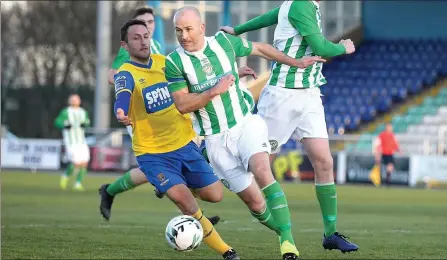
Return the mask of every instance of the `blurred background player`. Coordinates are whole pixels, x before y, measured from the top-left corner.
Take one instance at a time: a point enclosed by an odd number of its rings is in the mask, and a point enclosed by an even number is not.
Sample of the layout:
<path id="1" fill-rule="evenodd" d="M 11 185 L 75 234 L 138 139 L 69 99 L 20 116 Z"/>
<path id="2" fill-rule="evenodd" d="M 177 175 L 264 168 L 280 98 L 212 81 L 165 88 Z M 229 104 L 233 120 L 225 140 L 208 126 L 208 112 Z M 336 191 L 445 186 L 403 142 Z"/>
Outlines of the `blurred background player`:
<path id="1" fill-rule="evenodd" d="M 62 130 L 63 140 L 67 157 L 68 157 L 69 163 L 66 170 L 60 179 L 60 187 L 66 190 L 70 175 L 71 176 L 75 171 L 77 174 L 76 183 L 75 181 L 74 189 L 80 191 L 84 190 L 82 183 L 84 177 L 87 173 L 87 168 L 90 157 L 90 153 L 89 148 L 86 142 L 84 128 L 90 126 L 90 120 L 87 111 L 81 107 L 81 100 L 78 94 L 72 94 L 68 100 L 69 106 L 61 110 L 56 119 L 55 120 L 55 127 L 56 127 Z"/>
<path id="2" fill-rule="evenodd" d="M 399 151 L 399 145 L 397 140 L 393 132 L 393 128 L 392 124 L 387 124 L 384 131 L 378 136 L 376 144 L 377 149 L 376 152 L 376 163 L 380 165 L 380 163 L 384 165 L 386 170 L 386 184 L 390 186 L 391 179 L 391 175 L 394 170 L 394 154 Z"/>
<path id="3" fill-rule="evenodd" d="M 182 114 L 190 113 L 193 117 L 194 128 L 198 134 L 205 137 L 208 158 L 217 174 L 228 189 L 237 194 L 248 207 L 253 216 L 280 236 L 280 248 L 283 259 L 297 259 L 299 254 L 296 248 L 291 230 L 290 215 L 286 198 L 280 185 L 275 181 L 270 168 L 268 155 L 270 150 L 265 122 L 258 115 L 253 115 L 240 87 L 241 83 L 237 75 L 236 57 L 255 55 L 266 59 L 279 61 L 304 68 L 318 61 L 324 61 L 319 57 L 308 57 L 300 60 L 291 58 L 266 43 L 253 43 L 237 37 L 220 32 L 211 37 L 205 37 L 205 25 L 201 18 L 200 12 L 195 7 L 183 7 L 174 14 L 174 23 L 178 41 L 182 45 L 167 56 L 166 67 L 166 76 L 169 82 L 169 90 L 172 94 L 176 106 Z M 231 87 L 221 91 L 221 85 L 227 82 L 231 80 Z M 222 92 L 217 95 L 210 94 L 218 89 Z M 262 196 L 261 187 L 266 199 Z M 252 181 L 254 174 L 256 181 Z"/>
<path id="4" fill-rule="evenodd" d="M 144 22 L 137 20 L 132 20 L 125 23 L 121 29 L 121 42 L 131 56 L 131 60 L 127 62 L 120 68 L 115 76 L 115 84 L 116 100 L 114 108 L 118 121 L 126 125 L 132 125 L 133 137 L 132 146 L 140 168 L 144 173 L 149 181 L 162 193 L 166 193 L 169 199 L 176 204 L 183 214 L 192 216 L 200 222 L 203 228 L 203 238 L 205 243 L 227 260 L 239 259 L 237 253 L 223 241 L 209 220 L 202 213 L 192 193 L 189 189 L 193 189 L 197 196 L 206 201 L 213 202 L 220 202 L 223 196 L 222 186 L 212 169 L 200 153 L 198 147 L 192 140 L 195 136 L 189 116 L 181 114 L 176 108 L 168 90 L 168 83 L 164 75 L 165 63 L 165 57 L 158 54 L 151 55 L 149 45 L 150 37 Z M 228 88 L 229 84 L 222 86 Z"/>
<path id="5" fill-rule="evenodd" d="M 327 83 L 322 73 L 322 63 L 317 63 L 304 69 L 295 68 L 276 62 L 272 68 L 270 77 L 258 101 L 258 114 L 263 117 L 268 126 L 269 139 L 272 147 L 272 153 L 277 153 L 279 149 L 295 133 L 304 146 L 315 171 L 315 179 L 316 193 L 322 214 L 324 226 L 323 248 L 328 249 L 337 249 L 343 252 L 358 250 L 358 246 L 350 242 L 336 230 L 337 210 L 337 197 L 333 169 L 333 160 L 330 150 L 323 106 L 319 87 Z M 318 1 L 310 1 L 284 1 L 281 6 L 234 28 L 226 26 L 220 29 L 235 35 L 277 24 L 274 35 L 274 47 L 291 57 L 299 58 L 313 56 L 332 57 L 344 54 L 352 54 L 355 50 L 352 40 L 342 40 L 337 45 L 329 41 L 322 35 L 321 18 Z"/>

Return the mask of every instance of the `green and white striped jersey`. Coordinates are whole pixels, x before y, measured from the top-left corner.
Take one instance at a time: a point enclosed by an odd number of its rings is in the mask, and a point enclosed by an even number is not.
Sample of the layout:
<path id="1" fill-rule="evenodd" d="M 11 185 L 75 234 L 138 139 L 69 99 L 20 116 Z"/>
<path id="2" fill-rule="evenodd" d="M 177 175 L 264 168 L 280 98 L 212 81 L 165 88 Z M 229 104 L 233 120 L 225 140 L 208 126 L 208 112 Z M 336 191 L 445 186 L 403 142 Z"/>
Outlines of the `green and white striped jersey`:
<path id="1" fill-rule="evenodd" d="M 76 108 L 72 107 L 68 107 L 61 110 L 59 114 L 55 120 L 55 127 L 62 129 L 63 141 L 66 146 L 78 144 L 86 144 L 84 128 L 90 125 L 90 120 L 88 114 L 86 110 L 80 107 Z M 69 125 L 71 128 L 64 128 Z"/>
<path id="2" fill-rule="evenodd" d="M 312 49 L 304 39 L 305 36 L 320 32 L 322 32 L 321 23 L 321 16 L 319 8 L 319 4 L 315 1 L 296 1 L 284 1 L 280 8 L 278 16 L 278 23 L 274 33 L 274 40 L 273 45 L 279 50 L 291 57 L 299 59 L 305 56 L 314 56 Z M 306 88 L 319 87 L 327 83 L 322 73 L 322 63 L 317 63 L 304 69 L 289 66 L 284 64 L 274 63 L 270 77 L 268 81 L 268 85 L 289 88 Z M 299 26 L 300 30 L 297 29 Z"/>
<path id="3" fill-rule="evenodd" d="M 230 87 L 227 92 L 213 98 L 213 100 L 197 111 L 191 113 L 194 128 L 197 133 L 202 136 L 217 134 L 233 127 L 239 123 L 247 114 L 251 112 L 254 102 L 246 87 L 242 86 L 238 76 L 238 70 L 236 61 L 236 57 L 248 56 L 252 50 L 252 43 L 238 37 L 221 32 L 217 32 L 213 37 L 206 37 L 204 47 L 200 50 L 196 52 L 189 52 L 180 47 L 175 50 L 167 56 L 165 73 L 169 84 L 169 89 L 171 93 L 187 87 L 190 93 L 200 93 L 213 87 L 225 76 L 231 74 L 236 78 L 234 85 Z"/>

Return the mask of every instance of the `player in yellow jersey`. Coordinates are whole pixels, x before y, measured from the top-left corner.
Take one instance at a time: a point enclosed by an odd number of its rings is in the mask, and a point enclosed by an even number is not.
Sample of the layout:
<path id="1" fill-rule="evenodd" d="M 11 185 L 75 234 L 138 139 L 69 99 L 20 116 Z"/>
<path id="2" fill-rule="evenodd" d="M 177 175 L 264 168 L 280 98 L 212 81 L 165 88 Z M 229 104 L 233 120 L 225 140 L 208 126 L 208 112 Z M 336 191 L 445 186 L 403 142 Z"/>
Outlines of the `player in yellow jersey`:
<path id="1" fill-rule="evenodd" d="M 132 145 L 140 168 L 151 184 L 155 186 L 160 192 L 164 193 L 176 204 L 183 214 L 192 216 L 200 221 L 204 231 L 204 242 L 228 260 L 240 259 L 235 250 L 225 243 L 209 221 L 202 213 L 190 189 L 194 190 L 198 197 L 208 202 L 219 202 L 223 196 L 223 190 L 220 182 L 210 166 L 201 154 L 196 144 L 192 141 L 195 136 L 189 116 L 182 115 L 177 109 L 168 89 L 168 83 L 164 75 L 165 61 L 164 56 L 150 53 L 150 36 L 144 21 L 132 20 L 125 23 L 121 29 L 121 45 L 130 53 L 130 60 L 122 65 L 114 76 L 115 82 L 116 101 L 114 108 L 118 121 L 126 125 L 132 125 Z M 209 91 L 209 95 L 219 95 L 227 90 L 235 78 L 221 81 L 219 85 Z"/>

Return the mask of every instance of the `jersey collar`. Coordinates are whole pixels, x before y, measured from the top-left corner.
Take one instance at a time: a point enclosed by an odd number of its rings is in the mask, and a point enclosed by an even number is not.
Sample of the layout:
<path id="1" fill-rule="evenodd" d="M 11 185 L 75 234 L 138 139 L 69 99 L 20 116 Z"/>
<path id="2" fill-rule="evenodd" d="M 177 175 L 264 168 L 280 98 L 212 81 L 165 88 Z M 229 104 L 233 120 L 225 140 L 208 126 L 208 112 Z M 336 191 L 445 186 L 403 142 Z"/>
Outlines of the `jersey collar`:
<path id="1" fill-rule="evenodd" d="M 149 69 L 151 68 L 153 61 L 151 57 L 148 64 L 143 64 L 135 62 L 130 60 L 125 63 L 128 63 L 132 65 L 140 68 Z"/>

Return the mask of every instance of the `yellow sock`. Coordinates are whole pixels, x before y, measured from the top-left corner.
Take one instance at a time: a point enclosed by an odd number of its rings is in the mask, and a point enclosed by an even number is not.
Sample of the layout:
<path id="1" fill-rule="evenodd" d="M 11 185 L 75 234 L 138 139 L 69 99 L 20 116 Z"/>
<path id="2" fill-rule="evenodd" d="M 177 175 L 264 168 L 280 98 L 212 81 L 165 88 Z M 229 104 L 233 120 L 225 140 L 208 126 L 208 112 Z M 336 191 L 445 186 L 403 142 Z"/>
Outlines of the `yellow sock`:
<path id="1" fill-rule="evenodd" d="M 221 255 L 231 249 L 231 247 L 224 242 L 209 220 L 204 216 L 200 208 L 196 213 L 192 215 L 195 218 L 199 221 L 203 229 L 204 235 L 203 241 L 211 248 L 216 251 Z"/>

